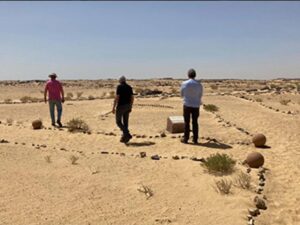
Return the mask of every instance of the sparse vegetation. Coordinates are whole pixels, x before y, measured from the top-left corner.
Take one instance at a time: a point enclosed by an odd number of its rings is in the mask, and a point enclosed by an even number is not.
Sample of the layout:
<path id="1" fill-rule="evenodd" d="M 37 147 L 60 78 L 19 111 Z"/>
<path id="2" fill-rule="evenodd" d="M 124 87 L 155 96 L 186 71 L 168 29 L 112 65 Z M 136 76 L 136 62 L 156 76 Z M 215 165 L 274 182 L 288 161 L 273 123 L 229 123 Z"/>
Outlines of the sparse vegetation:
<path id="1" fill-rule="evenodd" d="M 283 99 L 279 101 L 281 102 L 280 103 L 283 105 L 288 105 L 289 102 L 290 104 L 291 100 L 289 99 Z"/>
<path id="2" fill-rule="evenodd" d="M 232 181 L 226 180 L 227 179 L 223 179 L 219 180 L 215 182 L 216 186 L 216 189 L 219 193 L 224 194 L 229 194 L 232 186 Z"/>
<path id="3" fill-rule="evenodd" d="M 236 163 L 236 161 L 226 154 L 221 154 L 217 153 L 210 156 L 209 156 L 203 164 L 203 166 L 207 169 L 209 173 L 219 174 L 224 175 L 222 174 L 227 174 L 232 172 Z"/>
<path id="4" fill-rule="evenodd" d="M 145 194 L 147 199 L 148 199 L 153 196 L 154 193 L 153 192 L 150 187 L 144 185 L 140 185 L 142 186 L 137 189 L 139 192 L 140 192 Z"/>
<path id="5" fill-rule="evenodd" d="M 83 94 L 83 92 L 77 92 L 76 95 L 77 95 L 77 99 L 81 98 Z"/>
<path id="6" fill-rule="evenodd" d="M 93 95 L 89 95 L 88 98 L 88 100 L 95 100 L 95 97 Z"/>
<path id="7" fill-rule="evenodd" d="M 22 103 L 26 103 L 33 102 L 31 103 L 38 102 L 41 100 L 35 97 L 25 96 L 24 96 L 20 98 L 20 100 Z"/>
<path id="8" fill-rule="evenodd" d="M 77 159 L 78 161 L 79 157 L 72 155 L 71 157 L 70 155 L 70 160 L 72 165 L 76 165 L 77 163 Z"/>
<path id="9" fill-rule="evenodd" d="M 214 84 L 210 85 L 210 88 L 213 90 L 217 90 L 218 89 L 218 85 Z"/>
<path id="10" fill-rule="evenodd" d="M 71 132 L 81 132 L 85 133 L 90 131 L 89 127 L 85 121 L 79 118 L 75 118 L 73 119 L 68 122 L 67 121 L 68 130 Z"/>
<path id="11" fill-rule="evenodd" d="M 251 185 L 251 177 L 250 175 L 243 172 L 240 172 L 237 176 L 235 180 L 235 182 L 236 186 L 240 187 L 244 189 L 250 189 Z"/>
<path id="12" fill-rule="evenodd" d="M 4 100 L 4 103 L 7 104 L 11 104 L 12 103 L 12 99 L 8 98 Z"/>
<path id="13" fill-rule="evenodd" d="M 215 105 L 211 104 L 207 104 L 203 106 L 205 108 L 203 109 L 209 112 L 215 112 L 219 111 L 219 108 Z"/>
<path id="14" fill-rule="evenodd" d="M 51 156 L 48 155 L 44 157 L 44 158 L 47 163 L 51 163 L 52 161 L 51 160 Z"/>
<path id="15" fill-rule="evenodd" d="M 13 119 L 12 118 L 8 118 L 7 117 L 6 122 L 8 125 L 12 125 L 13 123 Z"/>
<path id="16" fill-rule="evenodd" d="M 255 101 L 258 102 L 262 102 L 264 101 L 260 98 L 256 98 Z"/>

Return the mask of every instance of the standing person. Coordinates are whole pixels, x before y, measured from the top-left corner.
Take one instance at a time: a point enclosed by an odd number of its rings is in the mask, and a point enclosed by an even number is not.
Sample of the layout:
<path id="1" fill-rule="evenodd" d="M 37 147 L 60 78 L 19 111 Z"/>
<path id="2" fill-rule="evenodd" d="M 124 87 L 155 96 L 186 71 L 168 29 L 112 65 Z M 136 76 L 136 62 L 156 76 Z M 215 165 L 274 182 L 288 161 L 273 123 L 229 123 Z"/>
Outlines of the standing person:
<path id="1" fill-rule="evenodd" d="M 193 141 L 195 145 L 198 143 L 198 126 L 199 108 L 202 103 L 201 102 L 202 97 L 203 93 L 203 88 L 201 83 L 195 80 L 196 75 L 196 71 L 194 69 L 190 69 L 188 72 L 188 80 L 183 82 L 181 86 L 181 95 L 183 98 L 183 113 L 185 125 L 184 134 L 184 136 L 181 141 L 183 143 L 188 143 L 190 132 L 190 117 L 192 114 Z"/>
<path id="2" fill-rule="evenodd" d="M 129 115 L 132 109 L 133 101 L 134 103 L 134 98 L 132 88 L 131 86 L 127 84 L 126 79 L 123 75 L 119 79 L 119 83 L 120 83 L 117 88 L 112 111 L 116 116 L 116 123 L 123 133 L 122 138 L 121 136 L 120 142 L 122 142 L 127 143 L 132 137 L 129 131 L 128 127 Z"/>
<path id="3" fill-rule="evenodd" d="M 55 73 L 53 73 L 49 75 L 50 80 L 48 81 L 47 81 L 44 92 L 44 100 L 46 104 L 47 102 L 47 92 L 48 94 L 48 98 L 50 113 L 52 124 L 52 126 L 55 126 L 55 107 L 56 105 L 57 113 L 57 123 L 61 128 L 62 126 L 61 120 L 62 112 L 62 103 L 64 103 L 64 91 L 62 86 L 60 82 L 56 80 L 57 76 Z"/>

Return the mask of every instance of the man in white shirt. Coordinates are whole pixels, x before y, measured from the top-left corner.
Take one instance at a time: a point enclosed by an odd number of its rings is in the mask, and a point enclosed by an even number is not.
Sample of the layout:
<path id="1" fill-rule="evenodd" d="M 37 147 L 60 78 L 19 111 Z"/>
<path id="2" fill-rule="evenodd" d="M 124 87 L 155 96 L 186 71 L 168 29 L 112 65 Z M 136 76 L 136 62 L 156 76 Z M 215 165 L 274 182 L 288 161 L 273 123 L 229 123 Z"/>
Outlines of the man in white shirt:
<path id="1" fill-rule="evenodd" d="M 202 84 L 198 81 L 195 80 L 196 75 L 196 71 L 194 69 L 190 69 L 188 72 L 188 80 L 183 82 L 181 86 L 181 95 L 183 98 L 183 113 L 185 124 L 184 136 L 182 140 L 180 141 L 183 143 L 188 143 L 190 132 L 190 117 L 192 114 L 193 141 L 195 145 L 198 143 L 198 129 L 199 131 L 198 124 L 199 110 L 200 106 L 202 103 L 201 101 L 203 93 L 203 88 Z"/>

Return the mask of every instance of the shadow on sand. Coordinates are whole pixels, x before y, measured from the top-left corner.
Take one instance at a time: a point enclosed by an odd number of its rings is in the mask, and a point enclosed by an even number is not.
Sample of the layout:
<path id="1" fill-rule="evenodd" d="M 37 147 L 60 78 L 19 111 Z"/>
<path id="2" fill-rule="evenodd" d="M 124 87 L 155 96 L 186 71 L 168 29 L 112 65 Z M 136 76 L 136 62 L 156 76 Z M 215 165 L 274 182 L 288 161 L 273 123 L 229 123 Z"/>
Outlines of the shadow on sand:
<path id="1" fill-rule="evenodd" d="M 210 148 L 221 149 L 228 149 L 232 148 L 231 146 L 223 143 L 217 142 L 213 142 L 209 141 L 205 143 L 201 143 L 195 144 L 198 146 Z"/>
<path id="2" fill-rule="evenodd" d="M 268 149 L 272 147 L 271 146 L 265 145 L 263 146 L 257 146 L 256 148 L 264 149 Z"/>
<path id="3" fill-rule="evenodd" d="M 137 147 L 150 146 L 155 144 L 155 142 L 145 141 L 143 142 L 130 142 L 125 145 L 128 146 Z"/>

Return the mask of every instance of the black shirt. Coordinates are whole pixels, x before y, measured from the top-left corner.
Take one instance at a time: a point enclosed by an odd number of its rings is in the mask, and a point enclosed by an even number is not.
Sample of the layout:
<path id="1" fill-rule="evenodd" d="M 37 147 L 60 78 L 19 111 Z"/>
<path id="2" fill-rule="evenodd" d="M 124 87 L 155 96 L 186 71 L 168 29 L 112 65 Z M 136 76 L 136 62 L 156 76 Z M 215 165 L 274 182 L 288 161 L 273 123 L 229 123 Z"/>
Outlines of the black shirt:
<path id="1" fill-rule="evenodd" d="M 132 87 L 126 83 L 121 83 L 123 84 L 118 85 L 116 93 L 120 96 L 119 97 L 118 106 L 129 104 L 131 103 L 131 99 L 133 94 Z"/>

